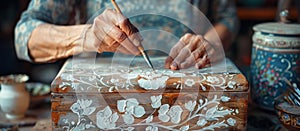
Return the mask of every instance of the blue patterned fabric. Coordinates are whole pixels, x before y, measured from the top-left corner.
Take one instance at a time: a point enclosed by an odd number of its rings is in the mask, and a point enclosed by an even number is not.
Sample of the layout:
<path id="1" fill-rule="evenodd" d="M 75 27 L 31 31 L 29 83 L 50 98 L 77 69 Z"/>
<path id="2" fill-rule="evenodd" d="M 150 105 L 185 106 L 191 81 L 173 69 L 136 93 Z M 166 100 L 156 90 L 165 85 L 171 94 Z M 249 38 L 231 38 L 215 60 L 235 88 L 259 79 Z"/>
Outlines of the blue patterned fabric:
<path id="1" fill-rule="evenodd" d="M 89 19 L 93 18 L 96 11 L 99 14 L 106 8 L 111 6 L 110 0 L 32 0 L 29 5 L 27 10 L 23 12 L 23 13 L 15 28 L 15 46 L 18 57 L 25 60 L 30 61 L 31 60 L 27 46 L 28 41 L 33 30 L 41 24 L 46 23 L 60 25 L 70 25 L 87 23 Z M 237 31 L 237 20 L 236 11 L 233 0 L 189 0 L 194 6 L 199 8 L 204 14 L 211 14 L 209 17 L 212 22 L 217 23 L 221 23 L 228 27 L 229 30 L 235 34 Z M 131 22 L 141 30 L 151 28 L 156 28 L 164 30 L 173 34 L 178 37 L 179 37 L 190 30 L 180 23 L 162 16 L 148 14 L 150 15 L 134 16 L 129 18 Z M 179 18 L 184 19 L 188 22 L 191 20 L 186 18 L 191 14 L 190 9 L 185 6 L 183 6 L 184 0 L 172 0 L 172 2 L 157 0 L 155 0 L 156 5 L 160 5 L 171 12 L 175 16 Z M 153 9 L 153 1 L 145 0 L 127 0 L 125 1 L 116 1 L 120 4 L 120 8 L 125 12 L 135 11 L 139 9 L 146 8 Z M 170 5 L 163 5 L 167 3 Z M 127 16 L 127 13 L 123 13 Z"/>

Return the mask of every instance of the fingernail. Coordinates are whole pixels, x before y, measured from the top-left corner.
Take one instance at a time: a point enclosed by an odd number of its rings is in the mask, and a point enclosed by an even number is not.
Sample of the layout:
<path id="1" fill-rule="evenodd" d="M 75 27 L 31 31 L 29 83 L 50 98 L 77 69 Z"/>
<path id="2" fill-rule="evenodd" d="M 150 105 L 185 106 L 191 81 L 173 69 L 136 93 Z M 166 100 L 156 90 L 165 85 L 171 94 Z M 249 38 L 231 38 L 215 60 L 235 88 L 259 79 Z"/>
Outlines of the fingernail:
<path id="1" fill-rule="evenodd" d="M 176 63 L 174 61 L 170 67 L 172 70 L 177 70 L 178 67 Z"/>
<path id="2" fill-rule="evenodd" d="M 135 46 L 139 46 L 140 45 L 140 41 L 136 39 L 133 39 L 132 41 Z"/>

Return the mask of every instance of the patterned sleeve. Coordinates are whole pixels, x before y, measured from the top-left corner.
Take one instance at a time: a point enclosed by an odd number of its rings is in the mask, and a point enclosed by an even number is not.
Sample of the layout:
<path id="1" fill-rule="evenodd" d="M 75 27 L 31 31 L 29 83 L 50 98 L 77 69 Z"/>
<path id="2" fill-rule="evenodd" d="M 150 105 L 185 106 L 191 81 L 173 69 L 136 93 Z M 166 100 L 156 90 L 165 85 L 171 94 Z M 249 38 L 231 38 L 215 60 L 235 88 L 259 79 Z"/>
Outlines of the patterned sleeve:
<path id="1" fill-rule="evenodd" d="M 32 32 L 36 27 L 44 23 L 56 24 L 60 25 L 64 25 L 69 23 L 73 9 L 73 5 L 75 0 L 32 0 L 29 4 L 27 10 L 23 12 L 20 19 L 17 24 L 15 28 L 15 47 L 18 58 L 29 61 L 33 61 L 32 60 L 29 54 L 28 47 L 27 45 Z"/>
<path id="2" fill-rule="evenodd" d="M 215 0 L 213 4 L 212 11 L 213 11 L 212 16 L 214 20 L 214 23 L 221 23 L 226 26 L 229 30 L 231 32 L 235 35 L 237 34 L 239 26 L 239 21 L 237 15 L 237 13 L 234 0 Z"/>

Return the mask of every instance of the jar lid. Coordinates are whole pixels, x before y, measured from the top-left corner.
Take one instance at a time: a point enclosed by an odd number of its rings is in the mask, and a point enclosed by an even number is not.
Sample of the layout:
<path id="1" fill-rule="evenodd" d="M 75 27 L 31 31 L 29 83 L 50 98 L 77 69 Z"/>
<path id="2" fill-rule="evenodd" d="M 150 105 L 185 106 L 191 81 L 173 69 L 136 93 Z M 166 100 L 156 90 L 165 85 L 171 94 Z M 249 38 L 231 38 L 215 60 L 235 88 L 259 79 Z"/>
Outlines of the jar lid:
<path id="1" fill-rule="evenodd" d="M 284 23 L 268 22 L 270 23 L 265 23 L 259 24 L 254 26 L 253 29 L 254 31 L 267 33 L 283 35 L 300 35 L 300 24 L 290 24 Z"/>

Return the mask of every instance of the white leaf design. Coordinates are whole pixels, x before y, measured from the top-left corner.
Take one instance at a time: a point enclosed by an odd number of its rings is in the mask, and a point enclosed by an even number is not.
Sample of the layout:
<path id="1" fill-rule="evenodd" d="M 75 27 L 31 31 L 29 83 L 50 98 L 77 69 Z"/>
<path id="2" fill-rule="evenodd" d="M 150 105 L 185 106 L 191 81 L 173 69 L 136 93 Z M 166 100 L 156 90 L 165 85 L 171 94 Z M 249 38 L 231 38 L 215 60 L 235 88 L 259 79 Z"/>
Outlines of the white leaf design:
<path id="1" fill-rule="evenodd" d="M 108 106 L 104 108 L 103 113 L 104 117 L 108 117 L 112 115 L 112 112 L 110 108 L 108 107 L 110 106 Z"/>
<path id="2" fill-rule="evenodd" d="M 80 109 L 81 108 L 79 103 L 77 102 L 73 104 L 72 105 L 70 108 L 72 111 L 73 112 L 79 115 Z"/>
<path id="3" fill-rule="evenodd" d="M 98 113 L 97 111 L 96 118 L 96 122 L 97 126 L 101 129 L 111 129 L 117 126 L 116 125 L 115 123 L 119 117 L 118 117 L 116 113 L 115 112 L 113 116 L 112 113 L 112 112 L 110 108 L 109 107 L 108 105 L 107 107 L 105 107 L 102 111 L 101 109 Z"/>
<path id="4" fill-rule="evenodd" d="M 139 105 L 139 101 L 138 103 L 137 99 L 133 98 L 131 98 L 127 99 L 127 101 L 126 106 L 129 107 L 138 106 Z"/>
<path id="5" fill-rule="evenodd" d="M 230 97 L 225 96 L 221 96 L 221 101 L 224 102 L 228 102 L 230 99 Z"/>
<path id="6" fill-rule="evenodd" d="M 189 129 L 189 125 L 185 125 L 187 126 L 182 126 L 180 129 L 180 131 L 188 131 Z"/>
<path id="7" fill-rule="evenodd" d="M 115 112 L 111 117 L 110 121 L 114 123 L 118 120 L 119 117 L 117 112 Z"/>
<path id="8" fill-rule="evenodd" d="M 134 109 L 133 115 L 138 118 L 144 115 L 145 114 L 145 110 L 143 106 L 135 106 Z"/>
<path id="9" fill-rule="evenodd" d="M 163 104 L 165 105 L 162 105 L 158 111 L 159 114 L 166 114 L 169 109 L 169 105 L 167 104 Z"/>
<path id="10" fill-rule="evenodd" d="M 172 106 L 167 114 L 171 117 L 171 122 L 177 124 L 179 123 L 181 119 L 181 115 L 183 111 L 181 107 L 178 105 L 174 105 L 176 106 Z"/>
<path id="11" fill-rule="evenodd" d="M 134 123 L 134 117 L 130 114 L 126 114 L 126 112 L 123 116 L 124 122 L 129 125 Z"/>
<path id="12" fill-rule="evenodd" d="M 149 126 L 144 130 L 147 131 L 158 131 L 158 127 Z"/>
<path id="13" fill-rule="evenodd" d="M 95 107 L 88 107 L 92 104 L 92 100 L 85 100 L 81 99 L 83 100 L 77 100 L 77 102 L 73 104 L 70 108 L 73 112 L 79 115 L 89 115 L 93 113 L 96 109 Z"/>
<path id="14" fill-rule="evenodd" d="M 200 118 L 197 122 L 197 125 L 201 127 L 205 125 L 207 122 L 204 118 Z"/>
<path id="15" fill-rule="evenodd" d="M 119 111 L 120 112 L 125 112 L 126 102 L 126 100 L 118 100 L 117 103 L 117 108 Z"/>
<path id="16" fill-rule="evenodd" d="M 227 119 L 227 123 L 231 126 L 234 126 L 236 122 L 236 120 L 232 118 L 228 118 L 230 119 Z"/>
<path id="17" fill-rule="evenodd" d="M 201 99 L 199 99 L 199 105 L 202 105 L 203 104 L 203 100 Z"/>
<path id="18" fill-rule="evenodd" d="M 128 127 L 127 129 L 128 131 L 132 131 L 136 128 L 132 127 Z"/>
<path id="19" fill-rule="evenodd" d="M 237 83 L 234 81 L 229 81 L 227 85 L 228 87 L 232 89 L 236 87 Z"/>
<path id="20" fill-rule="evenodd" d="M 90 115 L 97 109 L 94 107 L 88 107 L 83 109 L 83 114 L 81 115 Z"/>
<path id="21" fill-rule="evenodd" d="M 188 101 L 190 102 L 185 103 L 185 108 L 190 111 L 193 111 L 196 105 L 196 101 L 192 102 L 193 101 Z"/>
<path id="22" fill-rule="evenodd" d="M 206 119 L 208 119 L 208 120 L 213 116 L 217 109 L 217 106 L 213 106 L 215 107 L 211 107 L 211 108 L 207 110 L 205 117 L 206 115 Z"/>
<path id="23" fill-rule="evenodd" d="M 161 103 L 162 95 L 158 95 L 160 96 L 152 96 L 150 97 L 151 101 L 151 105 L 153 108 L 157 108 L 161 106 Z"/>
<path id="24" fill-rule="evenodd" d="M 153 118 L 153 115 L 149 115 L 151 116 L 148 116 L 145 122 L 148 123 L 152 122 Z"/>
<path id="25" fill-rule="evenodd" d="M 159 114 L 158 116 L 159 120 L 161 120 L 163 122 L 167 122 L 171 119 L 170 118 L 168 115 L 164 114 Z"/>
<path id="26" fill-rule="evenodd" d="M 192 87 L 195 83 L 196 82 L 192 79 L 186 79 L 185 81 L 185 85 L 189 86 L 187 87 Z"/>

